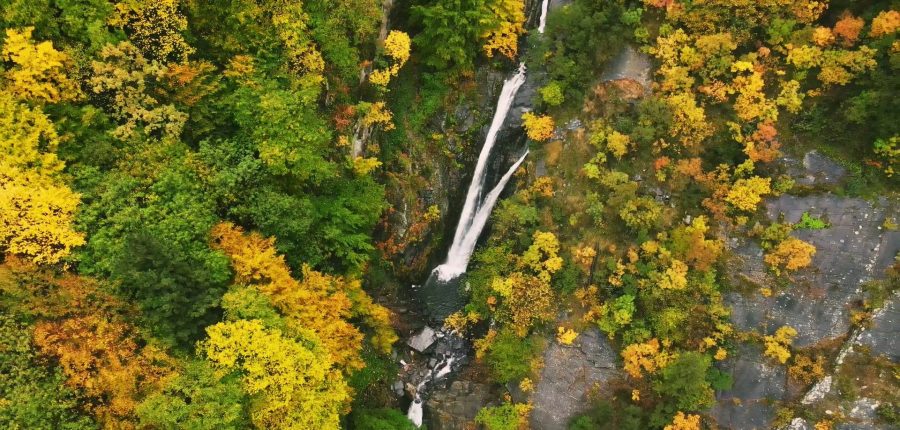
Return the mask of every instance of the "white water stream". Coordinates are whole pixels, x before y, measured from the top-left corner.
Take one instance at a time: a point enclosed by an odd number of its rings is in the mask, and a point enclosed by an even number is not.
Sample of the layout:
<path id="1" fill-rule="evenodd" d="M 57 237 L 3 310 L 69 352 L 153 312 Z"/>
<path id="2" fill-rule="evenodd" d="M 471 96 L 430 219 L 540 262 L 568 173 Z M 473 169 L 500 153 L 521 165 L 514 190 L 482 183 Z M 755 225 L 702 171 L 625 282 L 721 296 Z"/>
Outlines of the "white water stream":
<path id="1" fill-rule="evenodd" d="M 493 118 L 477 162 L 451 246 L 446 262 L 433 270 L 441 281 L 452 280 L 465 272 L 479 237 L 502 191 L 528 154 L 528 150 L 518 159 L 487 194 L 483 195 L 486 178 L 486 167 L 492 150 L 519 88 L 525 81 L 525 63 L 520 63 L 517 73 L 505 81 L 499 97 Z M 423 399 L 420 394 L 427 384 L 444 377 L 451 372 L 453 363 L 458 357 L 450 356 L 438 363 L 417 386 L 415 397 L 407 412 L 407 416 L 417 427 L 421 426 L 423 419 Z M 542 1 L 538 32 L 544 33 L 549 0 Z"/>
<path id="2" fill-rule="evenodd" d="M 541 8 L 541 12 L 538 29 L 539 33 L 543 34 L 545 29 L 547 13 L 549 4 L 549 0 L 543 0 Z"/>
<path id="3" fill-rule="evenodd" d="M 465 272 L 476 243 L 497 198 L 490 202 L 487 197 L 483 195 L 486 177 L 486 167 L 493 147 L 517 92 L 525 80 L 525 64 L 520 64 L 518 72 L 504 82 L 491 125 L 479 156 L 467 194 L 466 198 L 448 255 L 446 262 L 434 269 L 440 280 L 445 281 L 451 280 Z M 501 191 L 505 182 L 501 180 L 500 189 L 497 194 Z M 506 173 L 511 175 L 512 170 Z M 488 196 L 494 193 L 493 189 Z"/>

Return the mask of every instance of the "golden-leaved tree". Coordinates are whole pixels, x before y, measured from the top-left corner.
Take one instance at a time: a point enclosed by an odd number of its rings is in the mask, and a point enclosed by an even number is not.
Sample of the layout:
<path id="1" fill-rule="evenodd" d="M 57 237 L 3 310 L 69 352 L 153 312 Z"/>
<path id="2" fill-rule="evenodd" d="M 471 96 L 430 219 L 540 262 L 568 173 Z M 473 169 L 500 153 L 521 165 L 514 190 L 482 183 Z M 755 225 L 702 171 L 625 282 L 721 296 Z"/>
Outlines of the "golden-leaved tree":
<path id="1" fill-rule="evenodd" d="M 387 309 L 375 303 L 362 289 L 359 281 L 320 273 L 304 265 L 301 280 L 294 279 L 283 257 L 277 253 L 274 238 L 265 238 L 257 233 L 246 234 L 238 227 L 229 223 L 221 223 L 214 228 L 212 233 L 213 246 L 221 250 L 230 257 L 236 274 L 235 284 L 255 286 L 284 317 L 287 332 L 293 335 L 311 331 L 321 340 L 332 361 L 341 369 L 350 370 L 362 368 L 364 364 L 360 358 L 361 342 L 364 335 L 348 321 L 353 317 L 359 317 L 374 329 L 373 342 L 381 352 L 389 352 L 391 344 L 398 339 L 390 325 L 390 315 Z"/>
<path id="2" fill-rule="evenodd" d="M 490 8 L 494 15 L 497 23 L 496 27 L 489 30 L 483 37 L 486 40 L 483 46 L 483 50 L 488 57 L 493 57 L 494 53 L 497 52 L 510 59 L 515 59 L 518 49 L 518 40 L 519 36 L 525 33 L 524 23 L 525 25 L 524 0 L 495 0 Z"/>
<path id="3" fill-rule="evenodd" d="M 138 338 L 133 327 L 101 313 L 70 317 L 61 321 L 40 323 L 35 327 L 34 340 L 42 353 L 57 359 L 66 377 L 66 384 L 81 391 L 88 397 L 91 411 L 106 428 L 127 429 L 136 428 L 134 421 L 134 411 L 140 398 L 149 391 L 170 372 L 169 359 L 164 352 L 151 346 L 140 347 L 137 342 Z"/>
<path id="4" fill-rule="evenodd" d="M 68 55 L 55 49 L 50 41 L 35 43 L 32 39 L 33 27 L 28 27 L 20 30 L 12 29 L 6 29 L 6 38 L 2 51 L 2 62 L 11 62 L 13 66 L 6 70 L 4 76 L 7 80 L 6 87 L 11 94 L 22 99 L 53 103 L 75 99 L 80 96 L 77 82 L 66 75 L 66 69 L 73 66 L 72 61 Z"/>
<path id="5" fill-rule="evenodd" d="M 266 328 L 260 320 L 239 320 L 228 322 L 222 322 L 207 328 L 208 338 L 199 344 L 200 351 L 218 369 L 228 372 L 238 372 L 241 376 L 245 391 L 256 398 L 251 408 L 251 419 L 257 428 L 306 430 L 311 429 L 336 430 L 340 428 L 340 415 L 350 398 L 350 391 L 340 371 L 334 367 L 327 352 L 321 349 L 322 342 L 312 331 L 306 331 L 299 341 L 283 334 L 279 329 Z"/>
<path id="6" fill-rule="evenodd" d="M 32 28 L 20 30 L 8 29 L 2 51 L 3 62 L 8 61 L 13 65 L 6 70 L 0 91 L 0 251 L 20 255 L 40 264 L 52 264 L 67 256 L 72 248 L 84 244 L 84 236 L 73 229 L 72 224 L 75 210 L 80 202 L 80 196 L 67 187 L 60 178 L 64 165 L 55 154 L 59 139 L 54 126 L 39 105 L 31 106 L 26 102 L 49 103 L 75 99 L 79 94 L 76 83 L 66 75 L 65 68 L 72 64 L 67 55 L 54 49 L 50 42 L 35 43 L 31 38 Z"/>

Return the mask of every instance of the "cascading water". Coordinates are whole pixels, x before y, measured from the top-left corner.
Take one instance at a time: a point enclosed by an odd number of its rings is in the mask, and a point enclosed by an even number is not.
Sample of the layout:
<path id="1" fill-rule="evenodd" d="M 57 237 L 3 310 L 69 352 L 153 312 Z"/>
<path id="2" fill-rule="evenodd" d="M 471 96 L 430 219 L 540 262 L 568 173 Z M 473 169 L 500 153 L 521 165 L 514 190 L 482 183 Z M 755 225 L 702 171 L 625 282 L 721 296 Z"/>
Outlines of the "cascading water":
<path id="1" fill-rule="evenodd" d="M 549 0 L 543 0 L 542 2 L 540 19 L 538 29 L 539 33 L 543 34 L 545 29 L 547 13 L 549 4 Z"/>
<path id="2" fill-rule="evenodd" d="M 453 242 L 450 248 L 446 262 L 434 269 L 441 281 L 449 281 L 465 272 L 478 238 L 496 202 L 496 198 L 489 202 L 487 198 L 482 199 L 482 192 L 485 184 L 486 174 L 486 165 L 499 133 L 518 90 L 525 81 L 525 63 L 520 63 L 518 71 L 515 75 L 505 81 L 495 111 L 494 116 L 479 157 L 454 236 Z M 550 0 L 542 0 L 538 32 L 543 34 L 546 24 L 546 17 Z"/>
<path id="3" fill-rule="evenodd" d="M 518 71 L 515 75 L 505 81 L 498 101 L 494 116 L 476 165 L 472 180 L 468 189 L 466 198 L 448 255 L 446 262 L 434 269 L 441 281 L 448 281 L 465 272 L 476 242 L 496 200 L 488 205 L 487 199 L 482 199 L 482 194 L 486 178 L 486 166 L 498 135 L 518 90 L 525 81 L 525 64 L 520 64 Z M 478 218 L 485 217 L 484 221 Z"/>
<path id="4" fill-rule="evenodd" d="M 415 397 L 408 411 L 407 416 L 417 427 L 421 425 L 423 417 L 423 403 L 422 392 L 429 383 L 436 381 L 450 373 L 453 363 L 460 358 L 451 354 L 442 358 L 417 385 Z M 511 167 L 504 175 L 497 184 L 486 196 L 479 209 L 473 217 L 470 229 L 474 231 L 481 231 L 488 218 L 493 207 L 511 177 L 528 155 L 527 150 Z M 476 233 L 473 237 L 467 236 L 464 240 L 463 246 L 470 248 L 469 254 L 478 238 Z M 455 336 L 451 332 L 450 336 Z"/>
<path id="5" fill-rule="evenodd" d="M 528 154 L 528 150 L 514 163 L 487 194 L 483 195 L 487 175 L 486 168 L 492 150 L 519 89 L 525 81 L 525 63 L 520 63 L 517 73 L 505 81 L 496 107 L 493 119 L 477 162 L 451 246 L 445 263 L 437 267 L 433 271 L 441 281 L 449 281 L 464 273 L 482 231 L 500 195 L 514 173 L 524 161 Z M 422 424 L 423 416 L 424 393 L 428 385 L 446 376 L 453 370 L 452 365 L 465 355 L 441 354 L 440 360 L 431 368 L 416 387 L 416 393 L 406 415 L 418 428 Z M 549 0 L 542 0 L 538 33 L 544 33 Z M 456 337 L 453 333 L 442 332 L 438 335 Z"/>

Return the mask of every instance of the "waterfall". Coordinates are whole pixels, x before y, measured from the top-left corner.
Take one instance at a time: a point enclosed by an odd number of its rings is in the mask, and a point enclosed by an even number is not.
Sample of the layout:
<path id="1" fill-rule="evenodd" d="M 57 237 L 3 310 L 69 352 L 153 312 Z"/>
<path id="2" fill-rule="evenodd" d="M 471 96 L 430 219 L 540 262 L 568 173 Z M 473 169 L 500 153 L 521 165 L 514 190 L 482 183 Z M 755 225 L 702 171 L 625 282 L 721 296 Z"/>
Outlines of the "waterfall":
<path id="1" fill-rule="evenodd" d="M 445 281 L 455 278 L 465 272 L 470 258 L 473 252 L 480 234 L 484 227 L 499 196 L 515 171 L 516 171 L 528 154 L 527 150 L 511 167 L 504 175 L 497 184 L 486 196 L 479 206 L 476 212 L 472 214 L 467 222 L 467 226 L 459 241 L 455 240 L 448 257 L 447 262 L 434 269 L 437 273 L 439 279 Z M 458 233 L 463 227 L 462 221 L 457 228 Z"/>
<path id="2" fill-rule="evenodd" d="M 543 0 L 542 2 L 540 19 L 539 21 L 538 32 L 543 34 L 545 30 L 547 13 L 549 4 L 549 0 Z"/>
<path id="3" fill-rule="evenodd" d="M 486 178 L 486 166 L 492 149 L 514 99 L 520 87 L 525 81 L 525 65 L 521 63 L 517 73 L 505 81 L 499 98 L 493 119 L 478 159 L 454 236 L 453 242 L 448 253 L 447 261 L 435 269 L 441 280 L 447 281 L 465 272 L 474 247 L 493 206 L 496 201 L 496 197 L 489 203 L 487 198 L 481 200 Z M 480 219 L 479 215 L 486 219 Z"/>
<path id="4" fill-rule="evenodd" d="M 497 138 L 519 89 L 525 81 L 525 64 L 520 63 L 517 73 L 504 82 L 491 124 L 477 162 L 448 256 L 445 263 L 435 268 L 432 273 L 437 275 L 438 279 L 446 282 L 464 273 L 482 231 L 500 195 L 514 173 L 524 161 L 528 154 L 527 150 L 507 171 L 486 195 L 482 195 L 485 187 L 487 163 Z M 465 353 L 455 349 L 448 354 L 441 354 L 441 359 L 434 365 L 417 385 L 414 398 L 407 412 L 407 416 L 417 428 L 422 425 L 425 394 L 429 384 L 449 375 L 455 362 L 465 357 Z M 543 0 L 538 31 L 543 34 L 545 26 L 549 0 Z M 448 334 L 452 337 L 457 336 L 453 333 Z"/>
<path id="5" fill-rule="evenodd" d="M 423 405 L 424 401 L 421 395 L 428 383 L 438 380 L 449 374 L 452 369 L 452 365 L 457 358 L 452 355 L 441 360 L 417 386 L 415 397 L 407 412 L 407 418 L 417 427 L 421 426 L 423 419 Z"/>

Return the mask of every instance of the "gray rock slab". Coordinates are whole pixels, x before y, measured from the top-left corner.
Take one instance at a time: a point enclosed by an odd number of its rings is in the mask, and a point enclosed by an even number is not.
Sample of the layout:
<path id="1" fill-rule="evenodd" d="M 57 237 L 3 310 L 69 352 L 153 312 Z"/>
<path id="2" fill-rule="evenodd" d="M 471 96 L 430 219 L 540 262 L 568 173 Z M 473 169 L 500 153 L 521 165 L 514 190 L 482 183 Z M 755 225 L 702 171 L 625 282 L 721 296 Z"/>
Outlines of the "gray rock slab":
<path id="1" fill-rule="evenodd" d="M 792 274 L 792 284 L 784 291 L 768 299 L 756 294 L 746 297 L 736 294 L 726 295 L 726 302 L 733 307 L 732 320 L 741 330 L 758 330 L 769 334 L 780 326 L 787 325 L 799 330 L 795 345 L 801 347 L 842 336 L 849 332 L 849 304 L 861 298 L 861 285 L 866 281 L 880 276 L 892 262 L 900 244 L 900 235 L 883 230 L 882 225 L 889 211 L 884 201 L 877 206 L 866 200 L 826 194 L 802 197 L 783 195 L 766 203 L 766 211 L 769 219 L 797 223 L 804 212 L 828 220 L 830 227 L 818 230 L 795 230 L 792 235 L 813 244 L 817 250 L 810 267 Z M 762 250 L 753 242 L 733 238 L 729 243 L 740 269 L 736 274 L 764 286 L 771 280 L 771 276 L 765 273 Z"/>
<path id="2" fill-rule="evenodd" d="M 730 429 L 768 429 L 775 412 L 770 401 L 782 399 L 786 393 L 786 372 L 784 367 L 774 365 L 764 356 L 758 347 L 743 345 L 732 358 L 727 359 L 719 366 L 722 371 L 731 374 L 733 381 L 732 390 L 717 392 L 717 404 L 710 410 L 710 414 L 721 428 Z"/>
<path id="3" fill-rule="evenodd" d="M 652 64 L 649 56 L 639 51 L 631 46 L 626 46 L 612 62 L 602 77 L 602 81 L 609 81 L 623 79 L 628 79 L 633 80 L 639 83 L 646 89 L 650 88 L 651 84 L 651 78 L 650 73 L 652 69 Z"/>
<path id="4" fill-rule="evenodd" d="M 433 329 L 428 326 L 424 326 L 420 332 L 409 338 L 407 342 L 408 346 L 421 353 L 427 350 L 437 339 L 437 334 Z"/>
<path id="5" fill-rule="evenodd" d="M 900 306 L 898 306 L 898 298 L 896 297 L 882 309 L 875 314 L 872 320 L 872 326 L 860 334 L 859 343 L 870 347 L 873 355 L 883 355 L 895 362 L 900 362 Z"/>
<path id="6" fill-rule="evenodd" d="M 474 419 L 480 409 L 488 404 L 494 396 L 488 385 L 462 380 L 458 380 L 453 382 L 445 389 L 436 390 L 426 402 L 424 409 L 424 419 L 429 430 L 468 430 L 474 427 Z"/>
<path id="7" fill-rule="evenodd" d="M 795 230 L 792 235 L 813 244 L 817 250 L 810 267 L 791 274 L 788 287 L 767 298 L 758 293 L 742 294 L 734 292 L 725 295 L 725 302 L 732 307 L 731 320 L 739 330 L 770 334 L 783 325 L 794 327 L 799 332 L 794 345 L 800 348 L 847 335 L 850 330 L 849 316 L 851 305 L 862 298 L 861 285 L 871 279 L 882 277 L 885 269 L 891 265 L 900 246 L 900 233 L 884 231 L 882 226 L 886 217 L 895 214 L 885 198 L 876 202 L 827 194 L 804 196 L 783 195 L 767 201 L 765 209 L 770 220 L 797 223 L 804 212 L 826 220 L 831 226 L 818 230 Z M 720 367 L 732 375 L 734 382 L 733 390 L 718 393 L 718 402 L 709 413 L 723 429 L 768 429 L 774 414 L 773 400 L 789 400 L 784 367 L 776 365 L 762 355 L 758 347 L 744 345 Z M 760 287 L 773 285 L 774 278 L 766 269 L 761 248 L 752 241 L 741 238 L 729 238 L 727 244 L 733 255 L 731 278 L 748 281 Z M 896 359 L 898 352 L 898 310 L 894 304 L 875 315 L 873 327 L 860 337 L 860 342 L 871 346 L 874 351 Z M 803 169 L 813 172 L 811 182 L 836 181 L 843 175 L 839 165 L 814 153 L 804 157 Z M 845 428 L 872 428 L 870 423 L 856 422 Z"/>
<path id="8" fill-rule="evenodd" d="M 531 428 L 543 430 L 566 430 L 570 420 L 589 407 L 588 394 L 597 387 L 603 388 L 607 382 L 620 376 L 620 371 L 616 369 L 617 355 L 605 337 L 597 329 L 590 329 L 579 335 L 572 346 L 564 346 L 555 342 L 546 349 L 544 359 L 544 368 L 532 399 L 534 409 L 531 416 Z"/>
<path id="9" fill-rule="evenodd" d="M 788 175 L 792 177 L 797 184 L 805 186 L 826 186 L 838 184 L 847 176 L 847 170 L 838 163 L 817 151 L 813 150 L 808 152 L 800 159 L 788 157 L 784 157 L 780 159 L 780 163 L 785 166 Z"/>

